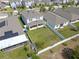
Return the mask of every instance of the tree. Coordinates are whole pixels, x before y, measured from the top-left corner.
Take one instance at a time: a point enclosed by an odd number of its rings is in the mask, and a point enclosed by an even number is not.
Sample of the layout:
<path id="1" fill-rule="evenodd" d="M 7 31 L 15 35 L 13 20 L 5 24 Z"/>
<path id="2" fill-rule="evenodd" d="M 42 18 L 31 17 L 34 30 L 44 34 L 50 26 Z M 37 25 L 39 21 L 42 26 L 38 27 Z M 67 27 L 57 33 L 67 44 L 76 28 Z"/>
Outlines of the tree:
<path id="1" fill-rule="evenodd" d="M 35 2 L 32 7 L 34 8 L 38 6 L 37 5 Z"/>
<path id="2" fill-rule="evenodd" d="M 53 6 L 49 6 L 49 11 L 51 11 L 52 7 Z"/>
<path id="3" fill-rule="evenodd" d="M 64 48 L 62 51 L 62 55 L 64 58 L 65 59 L 79 59 L 79 46 L 77 46 L 74 50 L 69 48 Z"/>
<path id="4" fill-rule="evenodd" d="M 45 7 L 41 6 L 40 8 L 40 12 L 45 12 L 46 11 Z"/>
<path id="5" fill-rule="evenodd" d="M 27 56 L 32 59 L 40 59 L 40 57 L 35 54 L 37 53 L 33 52 L 29 52 L 31 53 L 27 53 Z"/>
<path id="6" fill-rule="evenodd" d="M 73 52 L 74 53 L 73 49 L 68 48 L 64 48 L 62 51 L 62 55 L 64 58 L 65 59 L 75 59 Z"/>
<path id="7" fill-rule="evenodd" d="M 74 53 L 76 57 L 76 59 L 79 59 L 79 46 L 76 46 L 74 50 Z"/>
<path id="8" fill-rule="evenodd" d="M 40 59 L 40 57 L 33 53 L 31 57 L 33 58 L 31 59 Z"/>
<path id="9" fill-rule="evenodd" d="M 72 6 L 76 3 L 75 2 L 74 0 L 70 0 L 68 4 Z"/>

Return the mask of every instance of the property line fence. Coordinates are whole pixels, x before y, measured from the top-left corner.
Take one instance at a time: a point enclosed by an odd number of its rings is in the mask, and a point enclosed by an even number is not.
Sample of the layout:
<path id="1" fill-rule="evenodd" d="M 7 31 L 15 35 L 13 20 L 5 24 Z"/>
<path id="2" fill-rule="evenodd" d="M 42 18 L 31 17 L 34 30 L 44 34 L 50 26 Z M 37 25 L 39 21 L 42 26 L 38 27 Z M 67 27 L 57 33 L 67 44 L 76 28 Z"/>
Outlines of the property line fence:
<path id="1" fill-rule="evenodd" d="M 58 32 L 58 31 L 53 28 L 53 25 L 52 25 L 48 23 L 46 24 L 57 36 L 62 40 L 66 39 L 65 38 L 65 37 Z"/>

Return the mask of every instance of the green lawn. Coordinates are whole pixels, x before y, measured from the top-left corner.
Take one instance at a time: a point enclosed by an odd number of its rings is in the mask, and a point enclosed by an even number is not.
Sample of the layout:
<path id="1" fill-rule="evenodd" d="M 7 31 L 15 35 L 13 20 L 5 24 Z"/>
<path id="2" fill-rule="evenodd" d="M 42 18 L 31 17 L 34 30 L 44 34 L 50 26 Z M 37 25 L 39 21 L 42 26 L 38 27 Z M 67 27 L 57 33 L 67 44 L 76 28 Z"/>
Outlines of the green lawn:
<path id="1" fill-rule="evenodd" d="M 27 52 L 30 50 L 25 51 L 27 50 L 24 50 L 24 47 L 19 47 L 21 48 L 18 48 L 9 52 L 0 52 L 0 59 L 27 59 Z"/>
<path id="2" fill-rule="evenodd" d="M 78 31 L 75 31 L 73 30 L 68 26 L 64 27 L 63 29 L 59 29 L 59 31 L 63 36 L 67 38 L 77 34 L 79 33 L 79 28 Z M 79 27 L 79 22 L 74 24 L 77 25 L 75 26 Z"/>
<path id="3" fill-rule="evenodd" d="M 78 22 L 73 25 L 77 26 L 79 29 L 79 22 Z"/>
<path id="4" fill-rule="evenodd" d="M 59 39 L 49 28 L 45 27 L 42 28 L 30 31 L 28 31 L 28 34 L 30 38 L 36 45 L 38 50 L 40 50 L 46 47 L 55 43 L 59 41 Z"/>

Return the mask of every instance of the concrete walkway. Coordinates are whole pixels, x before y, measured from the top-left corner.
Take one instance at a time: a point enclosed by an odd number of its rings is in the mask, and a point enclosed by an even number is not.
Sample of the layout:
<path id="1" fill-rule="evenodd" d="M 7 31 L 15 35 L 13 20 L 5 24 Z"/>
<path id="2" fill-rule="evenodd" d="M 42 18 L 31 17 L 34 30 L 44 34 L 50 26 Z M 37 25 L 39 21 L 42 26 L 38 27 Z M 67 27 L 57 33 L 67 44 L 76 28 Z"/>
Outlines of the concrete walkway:
<path id="1" fill-rule="evenodd" d="M 44 49 L 39 51 L 37 54 L 37 55 L 42 54 L 42 53 L 51 49 L 57 46 L 70 40 L 78 36 L 79 36 L 79 34 L 77 34 L 73 36 L 63 40 L 55 44 Z"/>

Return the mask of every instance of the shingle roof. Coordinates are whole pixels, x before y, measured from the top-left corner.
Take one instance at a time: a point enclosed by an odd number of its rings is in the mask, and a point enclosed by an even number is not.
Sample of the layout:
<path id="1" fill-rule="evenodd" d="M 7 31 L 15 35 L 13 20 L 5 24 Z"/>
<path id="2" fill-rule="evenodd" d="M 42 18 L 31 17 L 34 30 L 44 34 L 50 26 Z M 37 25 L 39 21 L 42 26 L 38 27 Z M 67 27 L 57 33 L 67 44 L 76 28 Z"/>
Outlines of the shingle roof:
<path id="1" fill-rule="evenodd" d="M 0 3 L 0 8 L 3 9 L 6 5 L 7 4 Z"/>
<path id="2" fill-rule="evenodd" d="M 19 2 L 23 1 L 27 2 L 30 1 L 34 1 L 32 0 L 10 0 L 10 2 Z"/>
<path id="3" fill-rule="evenodd" d="M 46 3 L 53 2 L 51 0 L 34 0 L 34 3 Z"/>
<path id="4" fill-rule="evenodd" d="M 53 12 L 60 16 L 66 18 L 68 20 L 73 20 L 71 21 L 79 19 L 79 9 L 71 7 L 71 8 L 64 9 L 60 8 L 54 11 L 56 12 Z"/>
<path id="5" fill-rule="evenodd" d="M 9 0 L 11 2 L 17 2 L 18 1 L 18 2 L 22 0 Z"/>
<path id="6" fill-rule="evenodd" d="M 49 22 L 51 24 L 55 25 L 59 24 L 63 24 L 63 23 L 67 22 L 65 19 L 59 16 L 58 16 L 55 14 L 51 12 L 45 12 L 44 15 L 45 21 L 46 19 L 48 23 Z"/>
<path id="7" fill-rule="evenodd" d="M 39 18 L 41 15 L 38 11 L 30 10 L 26 11 L 21 12 L 21 13 L 26 19 L 31 18 Z"/>
<path id="8" fill-rule="evenodd" d="M 8 1 L 10 0 L 0 0 L 0 2 L 3 2 Z"/>
<path id="9" fill-rule="evenodd" d="M 34 0 L 35 3 L 42 3 L 40 2 L 47 3 L 52 3 L 50 2 L 57 3 L 62 3 L 62 1 L 66 2 L 66 0 Z"/>
<path id="10" fill-rule="evenodd" d="M 79 15 L 79 8 L 73 7 L 69 7 L 71 8 L 68 8 L 65 10 L 75 14 Z"/>
<path id="11" fill-rule="evenodd" d="M 21 26 L 20 25 L 18 21 L 18 17 L 16 16 L 12 16 L 4 19 L 0 19 L 0 24 L 2 24 L 0 27 L 0 40 L 8 38 L 15 36 L 20 35 L 24 33 Z"/>
<path id="12" fill-rule="evenodd" d="M 38 24 L 42 24 L 43 22 L 43 20 L 40 20 L 40 18 L 42 16 L 38 11 L 32 10 L 27 10 L 29 11 L 24 11 L 20 14 L 22 14 L 22 17 L 24 17 L 23 22 L 24 20 L 24 23 L 29 25 L 30 27 L 35 25 Z M 29 21 L 34 18 L 37 19 L 39 19 L 39 20 L 33 21 L 29 23 L 27 23 L 27 19 L 29 19 Z"/>
<path id="13" fill-rule="evenodd" d="M 59 8 L 57 9 L 56 9 L 54 13 L 55 13 L 60 16 L 66 18 L 67 20 L 71 20 L 72 19 L 71 16 L 70 12 L 68 12 L 60 8 Z"/>

